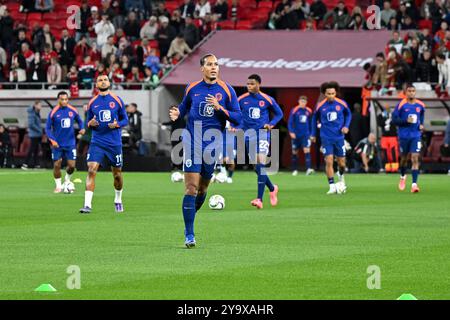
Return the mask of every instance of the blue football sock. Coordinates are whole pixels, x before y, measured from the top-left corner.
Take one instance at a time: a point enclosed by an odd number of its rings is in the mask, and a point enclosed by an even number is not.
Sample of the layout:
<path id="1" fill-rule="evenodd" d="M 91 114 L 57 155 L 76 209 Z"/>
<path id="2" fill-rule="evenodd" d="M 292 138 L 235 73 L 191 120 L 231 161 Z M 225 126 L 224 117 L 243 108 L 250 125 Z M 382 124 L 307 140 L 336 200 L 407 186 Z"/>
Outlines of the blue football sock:
<path id="1" fill-rule="evenodd" d="M 406 167 L 402 166 L 401 168 L 400 166 L 400 172 L 402 177 L 405 176 L 406 172 Z"/>
<path id="2" fill-rule="evenodd" d="M 311 154 L 309 153 L 305 153 L 305 160 L 306 168 L 309 169 L 311 168 Z"/>
<path id="3" fill-rule="evenodd" d="M 266 182 L 267 176 L 263 170 L 263 165 L 261 164 L 256 164 L 255 169 L 257 176 L 257 190 L 258 190 L 257 194 L 257 198 L 261 199 L 262 201 Z"/>
<path id="4" fill-rule="evenodd" d="M 298 159 L 297 155 L 292 155 L 291 162 L 291 166 L 292 170 L 297 170 L 298 168 Z"/>
<path id="5" fill-rule="evenodd" d="M 195 205 L 196 199 L 196 197 L 191 195 L 185 195 L 183 199 L 182 208 L 184 220 L 185 224 L 186 234 L 194 234 L 194 223 L 196 211 Z"/>
<path id="6" fill-rule="evenodd" d="M 334 184 L 334 177 L 330 177 L 332 178 L 328 178 L 328 183 L 330 184 Z"/>
<path id="7" fill-rule="evenodd" d="M 228 177 L 231 178 L 232 178 L 233 174 L 234 174 L 234 170 L 228 170 Z"/>
<path id="8" fill-rule="evenodd" d="M 413 169 L 412 172 L 412 183 L 417 183 L 418 178 L 419 174 L 419 170 L 415 169 Z"/>
<path id="9" fill-rule="evenodd" d="M 199 211 L 205 201 L 206 197 L 207 194 L 205 193 L 203 194 L 198 194 L 195 200 L 195 205 L 196 211 Z"/>
<path id="10" fill-rule="evenodd" d="M 270 192 L 274 191 L 274 186 L 272 182 L 271 181 L 267 175 L 266 178 L 266 185 L 268 188 Z"/>

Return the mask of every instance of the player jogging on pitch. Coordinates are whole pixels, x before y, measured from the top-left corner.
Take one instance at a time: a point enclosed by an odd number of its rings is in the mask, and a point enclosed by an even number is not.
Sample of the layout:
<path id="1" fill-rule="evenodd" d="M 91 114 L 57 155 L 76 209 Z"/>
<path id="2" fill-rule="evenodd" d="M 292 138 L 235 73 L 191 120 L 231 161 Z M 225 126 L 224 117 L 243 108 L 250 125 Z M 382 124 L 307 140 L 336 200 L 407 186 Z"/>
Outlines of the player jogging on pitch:
<path id="1" fill-rule="evenodd" d="M 257 175 L 257 198 L 251 201 L 251 205 L 259 209 L 263 209 L 263 196 L 266 185 L 270 192 L 270 202 L 272 206 L 276 206 L 278 202 L 277 194 L 279 189 L 278 186 L 273 184 L 265 171 L 265 167 L 270 146 L 270 130 L 282 119 L 283 113 L 276 101 L 270 96 L 260 91 L 261 77 L 256 74 L 248 76 L 247 83 L 247 88 L 248 92 L 239 97 L 239 104 L 242 111 L 242 127 L 244 131 L 246 148 L 249 153 L 249 159 L 256 160 L 255 171 Z M 270 119 L 270 112 L 274 113 L 272 119 Z"/>
<path id="2" fill-rule="evenodd" d="M 183 100 L 180 105 L 170 107 L 169 116 L 172 121 L 188 116 L 186 128 L 183 132 L 183 149 L 184 155 L 183 164 L 185 187 L 185 193 L 182 204 L 182 209 L 185 226 L 185 244 L 187 248 L 195 247 L 196 243 L 194 231 L 194 222 L 196 213 L 201 207 L 206 199 L 207 189 L 214 171 L 215 163 L 203 157 L 205 150 L 215 149 L 215 143 L 203 140 L 203 136 L 206 131 L 211 129 L 219 131 L 221 138 L 225 127 L 226 119 L 238 126 L 241 120 L 241 114 L 235 91 L 230 85 L 219 79 L 219 65 L 216 57 L 212 54 L 207 54 L 200 59 L 200 69 L 202 73 L 203 79 L 188 85 L 185 91 Z M 200 131 L 201 136 L 196 135 L 195 131 Z M 222 147 L 222 141 L 221 141 L 220 150 Z"/>
<path id="3" fill-rule="evenodd" d="M 290 136 L 292 140 L 292 158 L 291 163 L 292 171 L 292 175 L 296 176 L 298 173 L 298 150 L 302 148 L 305 156 L 306 171 L 306 175 L 314 174 L 314 169 L 311 168 L 311 159 L 310 148 L 311 144 L 310 135 L 310 131 L 312 111 L 307 105 L 307 96 L 301 96 L 298 101 L 299 104 L 292 109 L 288 121 L 288 128 Z"/>
<path id="4" fill-rule="evenodd" d="M 59 193 L 62 191 L 61 172 L 61 167 L 63 158 L 67 159 L 67 165 L 65 179 L 65 183 L 69 183 L 71 176 L 75 170 L 76 152 L 76 141 L 74 131 L 74 122 L 76 121 L 80 129 L 79 133 L 83 135 L 85 131 L 83 122 L 78 113 L 77 109 L 69 104 L 68 94 L 64 91 L 62 91 L 57 94 L 58 103 L 52 110 L 48 116 L 46 124 L 46 134 L 51 144 L 52 152 L 52 159 L 54 163 L 53 173 L 56 186 L 53 193 Z"/>
<path id="5" fill-rule="evenodd" d="M 351 112 L 346 102 L 337 97 L 340 88 L 338 82 L 329 82 L 322 84 L 321 89 L 326 98 L 319 102 L 313 114 L 311 126 L 311 141 L 315 143 L 316 139 L 318 125 L 320 124 L 320 133 L 321 143 L 326 165 L 326 173 L 329 185 L 329 190 L 326 194 L 336 194 L 337 190 L 334 179 L 334 170 L 333 165 L 335 156 L 338 164 L 338 175 L 339 181 L 345 184 L 344 174 L 346 166 L 346 161 L 345 157 L 346 153 L 344 135 L 348 133 L 351 120 Z"/>
<path id="6" fill-rule="evenodd" d="M 95 178 L 99 167 L 105 157 L 111 167 L 114 179 L 115 197 L 114 203 L 116 212 L 123 212 L 122 195 L 123 183 L 122 170 L 123 160 L 122 149 L 121 128 L 128 125 L 128 119 L 124 103 L 121 98 L 110 91 L 110 79 L 105 75 L 99 75 L 96 80 L 96 87 L 99 91 L 98 95 L 91 99 L 88 105 L 87 118 L 87 126 L 92 128 L 92 137 L 87 156 L 88 174 L 86 181 L 86 186 L 84 207 L 80 209 L 80 213 L 90 213 L 92 209 L 92 200 L 95 187 Z"/>
<path id="7" fill-rule="evenodd" d="M 401 175 L 399 185 L 399 190 L 405 190 L 406 184 L 406 173 L 408 158 L 408 154 L 411 154 L 412 169 L 411 167 L 412 178 L 411 193 L 418 193 L 420 190 L 417 184 L 419 173 L 419 157 L 421 149 L 421 138 L 424 127 L 424 122 L 425 104 L 421 101 L 415 98 L 416 90 L 412 84 L 408 84 L 406 87 L 406 98 L 401 101 L 396 107 L 392 114 L 393 122 L 397 125 L 401 156 L 400 167 L 400 171 Z"/>

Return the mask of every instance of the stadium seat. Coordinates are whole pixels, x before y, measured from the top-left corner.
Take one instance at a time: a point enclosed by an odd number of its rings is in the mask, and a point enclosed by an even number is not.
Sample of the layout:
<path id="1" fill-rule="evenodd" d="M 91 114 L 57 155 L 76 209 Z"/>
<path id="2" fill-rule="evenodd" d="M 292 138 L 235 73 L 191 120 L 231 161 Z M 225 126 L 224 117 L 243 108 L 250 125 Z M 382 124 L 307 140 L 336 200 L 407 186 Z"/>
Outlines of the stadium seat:
<path id="1" fill-rule="evenodd" d="M 166 3 L 165 1 L 165 6 L 168 11 L 169 11 L 171 15 L 173 11 L 177 9 L 180 5 L 177 1 L 167 1 Z"/>
<path id="2" fill-rule="evenodd" d="M 427 29 L 431 30 L 432 28 L 432 22 L 431 20 L 427 20 L 423 19 L 419 21 L 418 25 L 419 29 Z"/>
<path id="3" fill-rule="evenodd" d="M 26 157 L 27 153 L 31 143 L 31 141 L 27 133 L 25 135 L 22 142 L 19 147 L 17 151 L 17 149 L 13 149 L 13 157 L 19 158 L 23 158 Z"/>
<path id="4" fill-rule="evenodd" d="M 430 143 L 427 149 L 426 154 L 423 158 L 423 162 L 428 163 L 435 162 L 439 162 L 441 157 L 440 150 L 441 145 L 444 143 L 444 135 L 442 134 L 440 135 L 433 135 L 431 139 Z"/>
<path id="5" fill-rule="evenodd" d="M 260 8 L 267 8 L 272 9 L 273 7 L 273 1 L 261 1 L 259 2 L 257 7 Z"/>
<path id="6" fill-rule="evenodd" d="M 30 20 L 36 21 L 34 20 L 41 21 L 42 19 L 42 13 L 28 13 L 27 16 L 27 21 L 32 21 Z"/>
<path id="7" fill-rule="evenodd" d="M 254 28 L 254 25 L 252 21 L 250 20 L 240 20 L 237 22 L 236 29 L 239 30 L 250 30 Z"/>
<path id="8" fill-rule="evenodd" d="M 221 29 L 226 30 L 231 30 L 235 29 L 235 22 L 230 20 L 225 20 L 227 21 L 222 21 L 218 23 Z"/>

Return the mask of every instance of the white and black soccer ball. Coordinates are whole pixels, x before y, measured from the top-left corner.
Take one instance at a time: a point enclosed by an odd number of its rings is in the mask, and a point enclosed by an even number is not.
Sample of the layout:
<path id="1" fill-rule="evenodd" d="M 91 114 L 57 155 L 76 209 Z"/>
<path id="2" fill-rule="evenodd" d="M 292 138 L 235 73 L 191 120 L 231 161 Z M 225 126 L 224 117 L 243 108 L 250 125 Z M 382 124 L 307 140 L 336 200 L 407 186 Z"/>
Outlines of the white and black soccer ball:
<path id="1" fill-rule="evenodd" d="M 66 194 L 71 194 L 75 191 L 75 187 L 74 183 L 70 182 L 65 182 L 63 186 L 63 192 Z"/>
<path id="2" fill-rule="evenodd" d="M 220 195 L 214 195 L 209 198 L 209 208 L 213 210 L 223 210 L 225 207 L 225 199 Z"/>
<path id="3" fill-rule="evenodd" d="M 184 179 L 184 175 L 178 171 L 174 172 L 173 172 L 171 176 L 171 181 L 174 182 L 182 182 Z"/>
<path id="4" fill-rule="evenodd" d="M 341 181 L 336 183 L 336 190 L 337 194 L 345 194 L 347 190 L 347 187 L 344 182 Z"/>
<path id="5" fill-rule="evenodd" d="M 225 183 L 227 179 L 227 174 L 222 172 L 220 172 L 215 175 L 215 182 L 220 183 Z"/>

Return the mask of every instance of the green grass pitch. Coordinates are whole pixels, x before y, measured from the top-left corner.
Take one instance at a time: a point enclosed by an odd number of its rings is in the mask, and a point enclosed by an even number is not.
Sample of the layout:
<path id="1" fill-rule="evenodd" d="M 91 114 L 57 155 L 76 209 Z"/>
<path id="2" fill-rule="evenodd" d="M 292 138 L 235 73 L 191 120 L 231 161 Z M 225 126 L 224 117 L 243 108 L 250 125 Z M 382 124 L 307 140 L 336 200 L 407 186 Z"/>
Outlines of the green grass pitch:
<path id="1" fill-rule="evenodd" d="M 288 172 L 272 176 L 272 180 L 280 186 L 279 207 L 271 208 L 266 190 L 264 209 L 258 211 L 249 204 L 256 194 L 256 176 L 251 172 L 236 172 L 233 184 L 212 184 L 208 194 L 222 194 L 226 200 L 225 211 L 211 211 L 206 204 L 197 215 L 196 224 L 197 247 L 191 250 L 184 248 L 183 221 L 180 209 L 184 184 L 171 182 L 169 173 L 124 173 L 124 215 L 114 213 L 112 178 L 109 172 L 99 172 L 91 215 L 82 215 L 77 212 L 83 203 L 84 184 L 76 184 L 77 190 L 73 195 L 52 194 L 54 186 L 51 171 L 36 171 L 0 170 L 0 299 L 385 299 L 394 300 L 403 293 L 411 293 L 419 299 L 450 299 L 450 177 L 443 175 L 420 175 L 421 194 L 397 191 L 398 175 L 346 175 L 348 191 L 345 195 L 326 196 L 327 182 L 323 174 L 293 177 Z M 79 265 L 81 272 L 81 290 L 66 289 L 67 269 L 69 265 Z M 367 285 L 367 268 L 371 265 L 380 266 L 381 289 L 368 290 Z M 32 290 L 44 283 L 50 283 L 57 289 L 56 293 L 37 293 Z M 78 172 L 73 177 L 85 180 L 86 172 Z"/>

